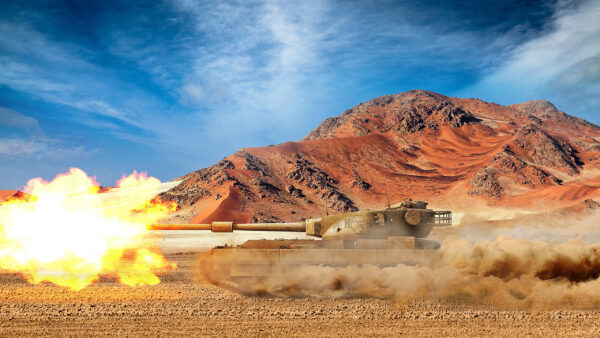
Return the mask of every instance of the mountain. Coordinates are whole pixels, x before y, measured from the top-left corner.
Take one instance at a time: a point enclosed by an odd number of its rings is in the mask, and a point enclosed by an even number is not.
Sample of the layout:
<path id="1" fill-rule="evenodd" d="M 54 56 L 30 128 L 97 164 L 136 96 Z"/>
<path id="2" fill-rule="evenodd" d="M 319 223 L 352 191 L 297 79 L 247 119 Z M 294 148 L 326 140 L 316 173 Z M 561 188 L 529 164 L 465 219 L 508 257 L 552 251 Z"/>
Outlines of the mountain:
<path id="1" fill-rule="evenodd" d="M 17 190 L 0 190 L 0 203 L 2 203 L 12 199 L 22 199 L 23 197 L 27 197 L 31 196 Z"/>
<path id="2" fill-rule="evenodd" d="M 179 185 L 161 194 L 163 199 L 175 201 L 182 207 L 171 222 L 210 222 L 214 220 L 231 220 L 237 222 L 261 222 L 294 221 L 323 214 L 386 206 L 388 197 L 393 204 L 407 197 L 429 201 L 433 207 L 455 210 L 473 210 L 491 206 L 510 209 L 548 210 L 572 206 L 600 196 L 600 127 L 562 112 L 549 102 L 540 100 L 505 106 L 474 99 L 458 99 L 427 91 L 414 90 L 403 93 L 379 97 L 356 106 L 335 117 L 328 118 L 299 142 L 289 142 L 273 146 L 243 149 L 212 166 L 184 175 Z"/>

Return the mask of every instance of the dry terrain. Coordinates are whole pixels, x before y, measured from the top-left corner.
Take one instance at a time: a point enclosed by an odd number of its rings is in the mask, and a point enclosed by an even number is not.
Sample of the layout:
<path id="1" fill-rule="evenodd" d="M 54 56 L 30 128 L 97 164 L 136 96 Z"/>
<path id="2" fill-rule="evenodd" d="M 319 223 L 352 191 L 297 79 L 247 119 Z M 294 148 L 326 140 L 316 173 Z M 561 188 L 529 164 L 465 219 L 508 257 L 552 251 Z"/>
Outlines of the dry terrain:
<path id="1" fill-rule="evenodd" d="M 389 299 L 365 298 L 272 298 L 244 297 L 202 282 L 195 274 L 196 253 L 168 256 L 179 263 L 178 269 L 162 278 L 163 282 L 157 286 L 134 289 L 105 280 L 76 293 L 51 285 L 29 285 L 15 275 L 0 275 L 0 336 L 115 336 L 241 336 L 388 336 L 392 335 L 447 336 L 595 336 L 600 335 L 600 309 L 547 308 L 507 309 L 469 299 L 427 299 L 407 302 Z"/>

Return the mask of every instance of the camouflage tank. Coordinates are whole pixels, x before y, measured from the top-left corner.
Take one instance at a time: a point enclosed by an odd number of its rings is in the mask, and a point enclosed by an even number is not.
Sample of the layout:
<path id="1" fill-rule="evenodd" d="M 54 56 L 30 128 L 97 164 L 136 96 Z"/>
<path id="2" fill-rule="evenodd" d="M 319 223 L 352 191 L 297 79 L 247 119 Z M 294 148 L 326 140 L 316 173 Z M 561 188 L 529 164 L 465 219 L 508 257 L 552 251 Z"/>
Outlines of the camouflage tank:
<path id="1" fill-rule="evenodd" d="M 437 242 L 426 238 L 435 226 L 448 226 L 452 224 L 452 215 L 450 211 L 438 211 L 427 209 L 427 202 L 406 199 L 402 202 L 379 210 L 368 210 L 324 216 L 299 222 L 283 223 L 254 223 L 236 224 L 232 222 L 214 222 L 210 224 L 180 224 L 148 225 L 151 230 L 210 230 L 214 232 L 231 232 L 235 230 L 279 231 L 302 232 L 316 239 L 300 239 L 250 240 L 238 246 L 218 246 L 207 252 L 200 259 L 200 269 L 205 278 L 214 284 L 245 293 L 247 283 L 254 285 L 263 278 L 282 273 L 302 265 L 318 265 L 335 266 L 364 265 L 391 266 L 399 264 L 424 264 L 441 245 Z"/>

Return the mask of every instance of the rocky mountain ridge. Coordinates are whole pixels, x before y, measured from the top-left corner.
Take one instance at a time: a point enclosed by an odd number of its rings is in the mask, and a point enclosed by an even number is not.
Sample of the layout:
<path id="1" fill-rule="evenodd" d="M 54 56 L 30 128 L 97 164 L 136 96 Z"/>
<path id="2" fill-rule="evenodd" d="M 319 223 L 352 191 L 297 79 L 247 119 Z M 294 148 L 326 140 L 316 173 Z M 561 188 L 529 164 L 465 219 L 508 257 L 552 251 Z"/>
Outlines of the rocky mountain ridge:
<path id="1" fill-rule="evenodd" d="M 532 101 L 508 106 L 504 106 L 475 99 L 458 99 L 426 91 L 415 90 L 399 94 L 380 97 L 358 105 L 338 116 L 327 119 L 300 141 L 265 147 L 243 149 L 214 165 L 183 176 L 181 184 L 161 195 L 163 199 L 177 201 L 182 211 L 171 221 L 200 222 L 223 220 L 263 222 L 292 221 L 331 212 L 342 212 L 385 206 L 388 194 L 393 202 L 409 197 L 427 200 L 439 207 L 456 209 L 479 206 L 555 208 L 581 202 L 599 196 L 600 174 L 594 172 L 599 169 L 600 149 L 600 128 L 586 121 L 566 114 L 547 101 Z"/>

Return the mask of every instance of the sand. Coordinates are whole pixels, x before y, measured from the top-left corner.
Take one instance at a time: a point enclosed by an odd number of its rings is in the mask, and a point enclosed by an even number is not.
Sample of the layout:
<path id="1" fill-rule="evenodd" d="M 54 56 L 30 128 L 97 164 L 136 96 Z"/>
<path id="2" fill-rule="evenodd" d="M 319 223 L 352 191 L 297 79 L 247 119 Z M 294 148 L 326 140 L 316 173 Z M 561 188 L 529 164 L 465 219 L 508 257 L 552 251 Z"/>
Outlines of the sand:
<path id="1" fill-rule="evenodd" d="M 168 257 L 179 263 L 179 268 L 165 276 L 161 284 L 149 287 L 133 288 L 119 285 L 109 280 L 103 280 L 79 292 L 73 292 L 51 285 L 29 285 L 17 276 L 8 274 L 0 275 L 0 336 L 188 336 L 397 336 L 402 335 L 417 336 L 585 336 L 600 335 L 600 309 L 503 309 L 471 299 L 428 299 L 405 302 L 389 299 L 365 298 L 343 298 L 339 299 L 313 298 L 245 297 L 211 285 L 199 279 L 195 272 L 197 254 L 179 254 Z"/>

